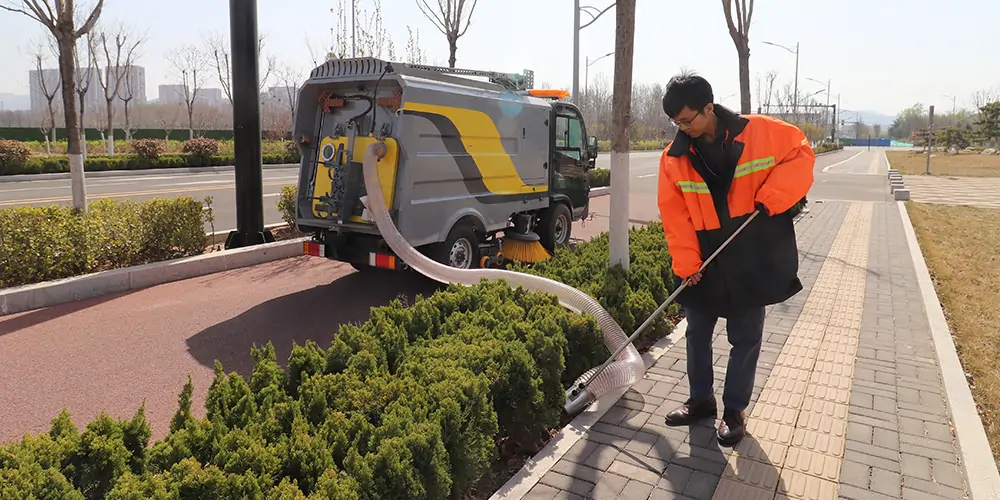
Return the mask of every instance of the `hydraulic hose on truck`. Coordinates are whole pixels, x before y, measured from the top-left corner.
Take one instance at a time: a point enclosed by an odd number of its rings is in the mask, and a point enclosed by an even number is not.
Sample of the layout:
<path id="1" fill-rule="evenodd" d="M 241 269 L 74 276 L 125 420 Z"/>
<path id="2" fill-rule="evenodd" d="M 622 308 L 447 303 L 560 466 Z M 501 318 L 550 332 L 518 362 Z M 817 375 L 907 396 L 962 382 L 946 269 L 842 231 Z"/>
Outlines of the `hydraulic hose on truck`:
<path id="1" fill-rule="evenodd" d="M 527 290 L 555 294 L 562 305 L 570 310 L 589 314 L 595 318 L 602 331 L 605 345 L 613 353 L 605 363 L 582 374 L 566 393 L 567 399 L 564 409 L 570 415 L 577 414 L 592 402 L 611 391 L 634 384 L 645 374 L 645 364 L 632 342 L 676 297 L 688 284 L 687 280 L 629 337 L 602 306 L 593 298 L 585 293 L 563 283 L 539 276 L 502 269 L 459 269 L 439 263 L 416 250 L 402 237 L 391 218 L 381 187 L 377 163 L 388 152 L 383 142 L 373 142 L 362 152 L 364 181 L 367 194 L 361 201 L 372 217 L 383 238 L 395 254 L 416 271 L 431 279 L 443 283 L 471 286 L 479 283 L 481 279 L 503 280 L 512 286 L 521 286 Z M 702 271 L 759 212 L 755 212 L 700 266 Z"/>

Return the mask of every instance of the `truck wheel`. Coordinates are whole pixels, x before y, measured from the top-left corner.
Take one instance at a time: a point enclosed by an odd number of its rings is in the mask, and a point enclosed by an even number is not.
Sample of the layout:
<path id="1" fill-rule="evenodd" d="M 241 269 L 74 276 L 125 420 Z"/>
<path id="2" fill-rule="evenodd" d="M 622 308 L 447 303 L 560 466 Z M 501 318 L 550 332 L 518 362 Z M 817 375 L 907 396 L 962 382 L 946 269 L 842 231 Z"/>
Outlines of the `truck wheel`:
<path id="1" fill-rule="evenodd" d="M 479 267 L 480 257 L 478 239 L 472 226 L 468 223 L 460 222 L 453 227 L 445 241 L 437 246 L 434 253 L 434 259 L 443 264 L 460 269 L 471 269 Z"/>
<path id="2" fill-rule="evenodd" d="M 569 243 L 572 229 L 572 215 L 569 208 L 563 203 L 554 203 L 541 214 L 540 222 L 536 230 L 542 244 L 551 254 L 557 249 L 565 246 Z"/>

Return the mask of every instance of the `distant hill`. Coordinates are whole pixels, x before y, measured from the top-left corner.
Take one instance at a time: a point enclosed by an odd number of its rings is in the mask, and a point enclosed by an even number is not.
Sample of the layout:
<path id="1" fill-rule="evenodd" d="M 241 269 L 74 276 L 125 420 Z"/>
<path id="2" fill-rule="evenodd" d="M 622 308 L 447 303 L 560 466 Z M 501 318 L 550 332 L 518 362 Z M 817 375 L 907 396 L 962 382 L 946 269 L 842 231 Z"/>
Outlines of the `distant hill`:
<path id="1" fill-rule="evenodd" d="M 863 122 L 869 125 L 873 125 L 877 124 L 886 127 L 890 126 L 896 118 L 895 115 L 887 115 L 878 112 L 861 110 L 860 112 Z M 853 117 L 853 112 L 848 115 Z"/>
<path id="2" fill-rule="evenodd" d="M 0 109 L 7 110 L 26 110 L 30 109 L 30 96 L 8 93 L 0 93 Z"/>

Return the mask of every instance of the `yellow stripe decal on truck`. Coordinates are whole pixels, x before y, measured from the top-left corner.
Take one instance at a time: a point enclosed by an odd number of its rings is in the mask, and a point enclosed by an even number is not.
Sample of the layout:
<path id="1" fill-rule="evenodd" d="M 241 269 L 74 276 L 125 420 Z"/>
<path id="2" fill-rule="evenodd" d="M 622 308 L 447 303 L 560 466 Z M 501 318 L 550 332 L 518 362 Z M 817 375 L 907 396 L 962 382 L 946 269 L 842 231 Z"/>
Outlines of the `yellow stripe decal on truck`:
<path id="1" fill-rule="evenodd" d="M 527 185 L 519 175 L 511 158 L 505 150 L 501 141 L 500 133 L 490 116 L 480 111 L 425 103 L 405 102 L 403 110 L 408 111 L 440 115 L 453 123 L 466 152 L 474 161 L 481 176 L 483 184 L 490 193 L 503 195 L 508 194 L 524 194 L 548 191 L 546 185 L 535 186 Z"/>

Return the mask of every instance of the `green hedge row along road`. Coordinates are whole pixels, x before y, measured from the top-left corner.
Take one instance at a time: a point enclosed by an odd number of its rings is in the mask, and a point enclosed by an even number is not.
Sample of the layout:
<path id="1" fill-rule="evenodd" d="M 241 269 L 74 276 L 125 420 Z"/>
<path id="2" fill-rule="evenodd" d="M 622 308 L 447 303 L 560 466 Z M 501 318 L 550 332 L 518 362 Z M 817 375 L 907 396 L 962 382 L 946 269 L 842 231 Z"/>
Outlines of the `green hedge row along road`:
<path id="1" fill-rule="evenodd" d="M 204 253 L 209 243 L 204 228 L 205 220 L 212 217 L 212 209 L 205 210 L 204 202 L 187 197 L 161 198 L 145 201 L 102 199 L 90 203 L 87 216 L 76 215 L 70 207 L 59 205 L 5 208 L 0 210 L 0 288 L 29 284 L 81 275 L 99 271 L 157 262 Z"/>
<path id="2" fill-rule="evenodd" d="M 561 423 L 566 387 L 579 375 L 608 357 L 594 318 L 566 311 L 552 295 L 513 289 L 500 281 L 468 287 L 451 286 L 407 305 L 398 301 L 372 309 L 368 322 L 340 326 L 327 347 L 311 342 L 294 346 L 284 369 L 270 344 L 252 349 L 254 367 L 247 379 L 217 363 L 215 380 L 207 390 L 205 418 L 195 418 L 191 406 L 192 384 L 184 385 L 167 436 L 153 443 L 143 407 L 131 419 L 117 420 L 103 414 L 79 429 L 66 411 L 54 417 L 50 431 L 0 447 L 0 498 L 38 497 L 131 499 L 148 498 L 451 499 L 489 482 L 492 466 L 537 452 Z M 607 269 L 607 236 L 557 253 L 553 260 L 528 271 L 575 284 L 595 295 L 627 329 L 646 316 L 673 288 L 661 225 L 631 230 L 632 270 Z M 673 328 L 668 321 L 657 322 L 649 337 L 662 337 Z"/>

